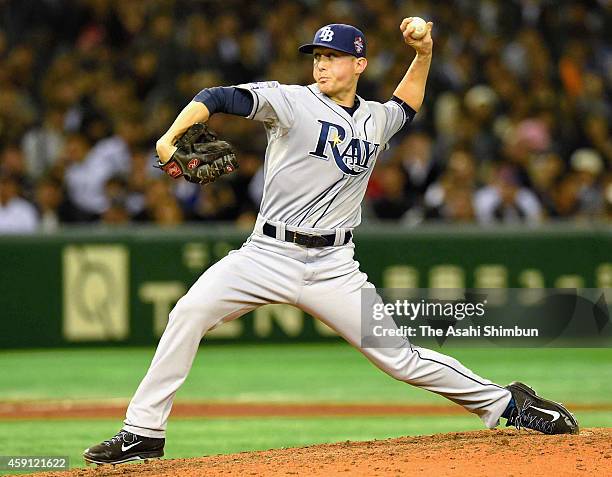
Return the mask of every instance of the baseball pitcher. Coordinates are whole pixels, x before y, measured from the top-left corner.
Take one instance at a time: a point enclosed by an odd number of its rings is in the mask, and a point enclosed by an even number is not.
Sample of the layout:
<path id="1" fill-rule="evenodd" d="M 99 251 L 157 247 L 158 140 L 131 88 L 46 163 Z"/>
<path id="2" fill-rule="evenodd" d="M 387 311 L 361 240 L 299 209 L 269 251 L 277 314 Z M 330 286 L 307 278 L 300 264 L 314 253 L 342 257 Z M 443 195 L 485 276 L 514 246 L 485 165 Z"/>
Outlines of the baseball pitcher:
<path id="1" fill-rule="evenodd" d="M 371 303 L 362 303 L 362 290 L 374 287 L 354 259 L 354 230 L 360 223 L 361 203 L 378 157 L 399 130 L 408 126 L 422 105 L 432 54 L 432 23 L 427 23 L 425 35 L 419 39 L 409 17 L 399 25 L 404 40 L 417 54 L 389 100 L 383 104 L 356 96 L 357 83 L 367 66 L 367 43 L 364 34 L 352 25 L 327 24 L 316 32 L 313 42 L 298 49 L 312 57 L 314 83 L 307 86 L 280 84 L 274 81 L 203 89 L 181 112 L 157 145 L 160 167 L 169 174 L 205 185 L 239 166 L 230 143 L 218 140 L 204 125 L 212 114 L 223 112 L 263 122 L 267 137 L 264 194 L 254 231 L 240 249 L 234 251 L 205 271 L 175 306 L 148 371 L 129 405 L 123 427 L 115 436 L 84 451 L 86 462 L 113 464 L 162 456 L 167 422 L 175 394 L 188 375 L 201 340 L 208 331 L 268 303 L 293 304 L 328 325 L 384 372 L 396 379 L 442 395 L 480 417 L 486 427 L 493 428 L 505 417 L 507 424 L 532 429 L 548 434 L 578 433 L 578 425 L 571 413 L 558 403 L 541 398 L 528 386 L 516 382 L 504 387 L 479 376 L 451 357 L 418 347 L 399 337 L 395 347 L 361 348 L 361 307 L 373 307 L 382 300 L 373 292 Z"/>

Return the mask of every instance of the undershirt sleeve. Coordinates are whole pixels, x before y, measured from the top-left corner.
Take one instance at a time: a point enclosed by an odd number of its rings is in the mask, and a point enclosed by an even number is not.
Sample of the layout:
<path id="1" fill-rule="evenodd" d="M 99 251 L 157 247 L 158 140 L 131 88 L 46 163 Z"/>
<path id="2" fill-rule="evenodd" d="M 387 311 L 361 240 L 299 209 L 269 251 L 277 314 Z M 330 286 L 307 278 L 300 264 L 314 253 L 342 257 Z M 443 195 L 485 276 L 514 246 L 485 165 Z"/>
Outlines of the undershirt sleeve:
<path id="1" fill-rule="evenodd" d="M 396 103 L 401 106 L 405 114 L 405 119 L 404 124 L 411 123 L 414 118 L 415 114 L 416 116 L 416 111 L 410 106 L 402 100 L 394 95 L 393 95 L 390 101 L 394 101 Z"/>
<path id="2" fill-rule="evenodd" d="M 203 89 L 192 100 L 203 103 L 207 108 L 211 115 L 219 112 L 246 117 L 252 112 L 254 103 L 253 96 L 247 91 L 240 88 L 232 87 L 215 87 Z"/>

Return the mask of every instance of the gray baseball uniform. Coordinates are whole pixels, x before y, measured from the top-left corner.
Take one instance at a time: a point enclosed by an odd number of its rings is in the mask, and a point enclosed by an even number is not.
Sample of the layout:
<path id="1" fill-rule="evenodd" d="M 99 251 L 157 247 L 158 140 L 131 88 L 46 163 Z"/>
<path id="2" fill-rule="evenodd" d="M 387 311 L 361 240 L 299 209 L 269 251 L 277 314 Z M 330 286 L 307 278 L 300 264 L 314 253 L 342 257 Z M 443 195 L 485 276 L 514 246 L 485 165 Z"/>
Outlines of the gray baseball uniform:
<path id="1" fill-rule="evenodd" d="M 362 303 L 362 289 L 373 287 L 354 259 L 352 231 L 360 222 L 360 205 L 377 158 L 390 139 L 408 120 L 406 107 L 396 101 L 381 103 L 359 99 L 359 107 L 352 115 L 319 91 L 317 86 L 290 86 L 269 82 L 240 85 L 253 95 L 253 109 L 249 118 L 264 122 L 268 140 L 265 161 L 265 188 L 259 216 L 254 231 L 244 245 L 207 269 L 174 308 L 151 365 L 128 408 L 124 429 L 148 437 L 163 437 L 175 393 L 186 378 L 202 338 L 207 331 L 267 303 L 284 303 L 296 306 L 327 324 L 359 350 L 373 363 L 394 378 L 437 393 L 463 406 L 480 417 L 487 427 L 494 427 L 511 399 L 510 391 L 476 375 L 453 358 L 412 345 L 404 339 L 398 339 L 395 347 L 361 348 L 361 311 L 382 302 L 374 293 L 370 303 Z M 286 241 L 297 233 L 329 237 L 329 246 L 309 247 Z"/>

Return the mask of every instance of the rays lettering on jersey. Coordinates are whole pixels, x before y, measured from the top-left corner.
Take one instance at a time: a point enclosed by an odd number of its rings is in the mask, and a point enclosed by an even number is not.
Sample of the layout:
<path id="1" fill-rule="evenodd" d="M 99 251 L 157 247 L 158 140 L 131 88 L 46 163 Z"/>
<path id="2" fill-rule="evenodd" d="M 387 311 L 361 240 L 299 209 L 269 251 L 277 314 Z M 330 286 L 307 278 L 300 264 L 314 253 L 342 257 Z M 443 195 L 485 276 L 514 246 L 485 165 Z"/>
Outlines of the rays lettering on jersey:
<path id="1" fill-rule="evenodd" d="M 328 146 L 331 152 L 336 164 L 343 173 L 354 176 L 361 174 L 368 169 L 371 158 L 375 156 L 380 144 L 375 144 L 363 139 L 353 137 L 345 145 L 346 134 L 346 130 L 340 125 L 321 120 L 317 120 L 321 124 L 317 144 L 315 150 L 310 152 L 309 154 L 321 159 L 329 160 L 328 152 Z"/>

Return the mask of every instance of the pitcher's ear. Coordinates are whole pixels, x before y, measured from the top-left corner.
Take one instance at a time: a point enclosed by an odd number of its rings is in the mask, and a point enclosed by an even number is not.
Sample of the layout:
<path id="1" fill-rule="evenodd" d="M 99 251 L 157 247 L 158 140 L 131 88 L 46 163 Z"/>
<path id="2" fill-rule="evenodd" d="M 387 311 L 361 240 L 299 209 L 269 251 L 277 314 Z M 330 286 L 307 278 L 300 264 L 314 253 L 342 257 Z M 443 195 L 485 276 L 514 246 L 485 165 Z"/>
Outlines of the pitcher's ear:
<path id="1" fill-rule="evenodd" d="M 358 73 L 362 73 L 365 69 L 367 66 L 367 59 L 364 57 L 360 57 L 362 58 L 357 58 L 357 65 L 358 69 L 357 71 Z"/>

